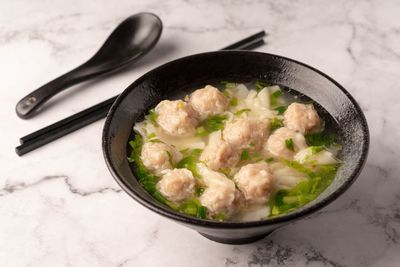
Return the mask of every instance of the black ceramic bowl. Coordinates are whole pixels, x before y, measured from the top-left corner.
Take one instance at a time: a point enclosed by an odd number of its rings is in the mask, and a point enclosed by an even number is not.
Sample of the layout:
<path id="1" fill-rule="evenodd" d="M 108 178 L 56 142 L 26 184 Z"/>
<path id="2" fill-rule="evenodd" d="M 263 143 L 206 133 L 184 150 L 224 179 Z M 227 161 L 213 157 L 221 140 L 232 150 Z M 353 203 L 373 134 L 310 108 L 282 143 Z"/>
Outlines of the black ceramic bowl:
<path id="1" fill-rule="evenodd" d="M 341 195 L 354 181 L 359 174 L 366 160 L 369 144 L 369 135 L 366 120 L 359 106 L 348 92 L 340 85 L 332 79 L 318 70 L 299 62 L 279 56 L 264 53 L 240 51 L 220 51 L 193 55 L 176 60 L 161 66 L 147 73 L 130 85 L 117 99 L 111 109 L 106 120 L 103 133 L 103 150 L 105 159 L 110 171 L 120 186 L 133 198 L 146 207 L 159 214 L 193 229 L 208 238 L 218 242 L 235 244 L 252 242 L 265 236 L 278 228 L 312 213 L 320 209 Z M 139 184 L 127 160 L 128 142 L 132 136 L 132 129 L 135 123 L 141 121 L 148 110 L 164 99 L 177 99 L 189 93 L 195 87 L 223 80 L 238 82 L 261 80 L 291 88 L 309 97 L 321 105 L 337 123 L 343 149 L 341 155 L 344 164 L 339 168 L 336 178 L 326 191 L 321 194 L 318 198 L 299 209 L 286 215 L 261 221 L 245 222 L 220 222 L 205 220 L 187 216 L 174 211 L 163 205 L 150 196 Z"/>

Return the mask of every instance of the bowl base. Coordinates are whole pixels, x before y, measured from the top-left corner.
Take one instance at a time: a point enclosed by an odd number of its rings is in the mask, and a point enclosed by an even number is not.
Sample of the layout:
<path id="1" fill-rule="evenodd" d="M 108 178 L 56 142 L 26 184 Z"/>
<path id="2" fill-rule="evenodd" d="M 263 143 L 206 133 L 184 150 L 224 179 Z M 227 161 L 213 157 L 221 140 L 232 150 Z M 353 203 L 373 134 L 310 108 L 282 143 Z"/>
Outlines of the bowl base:
<path id="1" fill-rule="evenodd" d="M 218 237 L 206 234 L 199 232 L 199 234 L 210 240 L 214 241 L 219 243 L 236 245 L 239 244 L 246 244 L 255 242 L 260 240 L 271 234 L 273 231 L 260 235 L 243 238 L 228 238 Z"/>

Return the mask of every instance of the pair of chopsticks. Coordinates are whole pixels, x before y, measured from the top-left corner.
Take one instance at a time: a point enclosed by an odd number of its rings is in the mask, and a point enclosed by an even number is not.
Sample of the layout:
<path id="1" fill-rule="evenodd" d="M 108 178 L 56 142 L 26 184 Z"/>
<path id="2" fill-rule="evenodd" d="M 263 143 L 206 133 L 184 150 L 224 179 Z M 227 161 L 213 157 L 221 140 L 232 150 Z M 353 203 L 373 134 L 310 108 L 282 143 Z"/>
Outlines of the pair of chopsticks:
<path id="1" fill-rule="evenodd" d="M 103 118 L 107 115 L 110 108 L 118 96 L 115 96 L 111 98 L 57 122 L 32 133 L 20 138 L 20 145 L 15 148 L 16 153 L 21 156 L 66 135 Z M 267 34 L 263 31 L 262 31 L 219 50 L 252 50 L 265 44 L 263 38 Z"/>

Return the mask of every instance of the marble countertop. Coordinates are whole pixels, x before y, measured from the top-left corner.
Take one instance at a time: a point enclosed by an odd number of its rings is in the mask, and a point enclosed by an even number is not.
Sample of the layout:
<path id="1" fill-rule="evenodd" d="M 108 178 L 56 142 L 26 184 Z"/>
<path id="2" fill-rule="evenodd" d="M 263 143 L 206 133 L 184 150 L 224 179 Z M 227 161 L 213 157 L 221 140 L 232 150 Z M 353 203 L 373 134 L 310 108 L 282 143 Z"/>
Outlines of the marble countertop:
<path id="1" fill-rule="evenodd" d="M 0 1 L 0 119 L 2 123 L 0 143 L 0 266 L 272 266 L 400 266 L 400 115 L 400 1 L 249 1 L 132 0 L 114 1 L 35 1 Z M 368 119 L 371 136 L 371 144 L 368 162 L 355 184 L 342 196 L 332 204 L 308 218 L 296 222 L 277 231 L 265 239 L 253 244 L 237 246 L 219 244 L 206 239 L 195 232 L 150 212 L 122 192 L 110 175 L 104 162 L 100 145 L 103 120 L 20 158 L 13 152 L 19 137 L 119 93 L 142 74 L 160 64 L 176 58 L 194 53 L 218 49 L 262 29 L 267 31 L 267 45 L 258 50 L 291 57 L 320 69 L 344 85 L 360 104 Z M 126 17 L 141 11 L 150 11 L 160 16 L 165 27 L 161 40 L 154 50 L 134 67 L 109 78 L 88 82 L 70 89 L 50 102 L 46 109 L 36 117 L 26 121 L 18 119 L 14 111 L 15 103 L 30 91 L 81 63 L 92 55 L 114 27 Z"/>

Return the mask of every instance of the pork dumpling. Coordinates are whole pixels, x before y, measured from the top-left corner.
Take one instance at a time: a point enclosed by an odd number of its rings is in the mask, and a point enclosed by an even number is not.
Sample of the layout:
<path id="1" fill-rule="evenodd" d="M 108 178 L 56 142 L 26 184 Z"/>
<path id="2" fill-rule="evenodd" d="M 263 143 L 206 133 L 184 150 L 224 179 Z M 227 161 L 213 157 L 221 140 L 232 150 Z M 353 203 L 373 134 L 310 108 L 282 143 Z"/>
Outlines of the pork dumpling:
<path id="1" fill-rule="evenodd" d="M 284 114 L 284 120 L 283 122 L 286 127 L 292 130 L 297 131 L 303 134 L 311 133 L 316 132 L 322 130 L 322 123 L 320 118 L 317 112 L 312 104 L 291 103 L 288 107 Z"/>
<path id="2" fill-rule="evenodd" d="M 233 167 L 239 162 L 240 158 L 239 151 L 230 144 L 223 140 L 221 136 L 221 131 L 217 131 L 210 134 L 208 144 L 203 151 L 199 159 L 204 162 L 210 169 L 214 170 L 218 170 L 222 168 L 228 168 Z"/>
<path id="3" fill-rule="evenodd" d="M 198 170 L 200 174 L 203 178 L 205 185 L 207 186 L 203 193 L 200 197 L 200 201 L 202 205 L 206 207 L 212 214 L 221 213 L 228 214 L 230 213 L 235 209 L 233 208 L 239 204 L 234 201 L 237 194 L 234 182 L 226 177 L 224 174 L 211 170 L 203 164 L 198 164 Z"/>
<path id="4" fill-rule="evenodd" d="M 255 203 L 262 204 L 267 202 L 270 193 L 272 189 L 273 181 L 273 177 L 270 171 L 268 164 L 264 162 L 258 162 L 260 163 L 248 164 L 241 168 L 238 173 L 234 176 L 234 180 L 239 189 L 243 194 L 246 200 L 250 203 Z"/>
<path id="5" fill-rule="evenodd" d="M 273 156 L 280 157 L 288 159 L 292 159 L 295 153 L 302 149 L 306 148 L 307 146 L 304 136 L 300 133 L 285 127 L 283 127 L 276 130 L 268 139 L 265 146 L 267 151 L 273 155 Z"/>
<path id="6" fill-rule="evenodd" d="M 149 170 L 156 173 L 158 176 L 161 172 L 166 169 L 171 169 L 182 157 L 182 155 L 172 147 L 164 143 L 158 142 L 147 142 L 143 144 L 140 157 L 145 167 Z"/>
<path id="7" fill-rule="evenodd" d="M 172 101 L 168 100 L 164 100 L 158 104 L 155 110 L 157 114 L 157 123 L 162 129 L 165 133 L 171 136 L 176 136 L 180 137 L 189 136 L 193 136 L 195 132 L 195 128 L 198 123 L 195 112 L 191 105 L 181 100 Z"/>
<path id="8" fill-rule="evenodd" d="M 161 180 L 157 184 L 157 188 L 164 197 L 171 201 L 181 201 L 193 195 L 195 190 L 195 185 L 196 183 L 194 178 L 192 172 L 187 169 L 183 168 L 182 169 L 164 170 Z"/>
<path id="9" fill-rule="evenodd" d="M 192 106 L 198 113 L 202 119 L 204 119 L 209 116 L 214 115 L 220 114 L 226 110 L 229 102 L 227 98 L 216 88 L 210 85 L 208 85 L 203 88 L 195 91 L 189 96 L 189 101 Z"/>
<path id="10" fill-rule="evenodd" d="M 268 125 L 266 121 L 259 120 L 246 118 L 241 118 L 235 121 L 227 123 L 223 131 L 223 138 L 229 143 L 235 147 L 241 149 L 254 145 L 257 150 L 262 146 L 266 139 L 268 134 Z"/>

